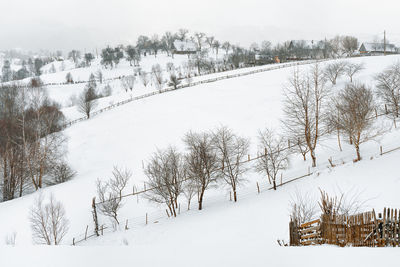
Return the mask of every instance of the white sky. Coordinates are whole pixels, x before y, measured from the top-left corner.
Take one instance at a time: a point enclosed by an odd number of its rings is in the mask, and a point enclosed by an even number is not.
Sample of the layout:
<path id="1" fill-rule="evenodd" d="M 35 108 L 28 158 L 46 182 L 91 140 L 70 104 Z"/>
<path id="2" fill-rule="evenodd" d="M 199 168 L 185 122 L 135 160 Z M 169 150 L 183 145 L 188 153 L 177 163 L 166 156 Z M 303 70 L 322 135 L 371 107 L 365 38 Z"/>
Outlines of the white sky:
<path id="1" fill-rule="evenodd" d="M 180 28 L 186 28 L 192 31 L 203 31 L 221 40 L 227 40 L 247 46 L 254 41 L 270 40 L 274 42 L 292 39 L 316 39 L 329 38 L 337 34 L 349 34 L 357 36 L 361 41 L 372 40 L 376 35 L 383 39 L 383 30 L 386 29 L 390 41 L 400 44 L 399 0 L 381 0 L 377 1 L 365 0 L 259 0 L 129 0 L 0 0 L 0 49 L 20 48 L 37 50 L 41 48 L 54 50 L 59 49 L 83 48 L 91 49 L 109 44 L 128 43 L 133 42 L 140 34 L 151 35 L 155 33 L 161 34 L 166 31 L 175 31 Z"/>

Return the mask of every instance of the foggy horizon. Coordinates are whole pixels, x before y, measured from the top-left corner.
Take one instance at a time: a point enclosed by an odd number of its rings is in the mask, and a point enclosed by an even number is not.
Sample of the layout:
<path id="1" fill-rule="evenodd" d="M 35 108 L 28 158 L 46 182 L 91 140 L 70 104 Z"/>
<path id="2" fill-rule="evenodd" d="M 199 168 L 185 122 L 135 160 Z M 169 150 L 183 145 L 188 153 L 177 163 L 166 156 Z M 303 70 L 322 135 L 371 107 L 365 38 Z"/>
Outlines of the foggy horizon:
<path id="1" fill-rule="evenodd" d="M 358 38 L 360 42 L 371 41 L 376 38 L 383 39 L 383 31 L 386 30 L 388 40 L 396 45 L 400 44 L 400 32 L 396 27 L 396 9 L 400 4 L 392 0 L 380 1 L 383 8 L 372 6 L 365 6 L 361 0 L 347 1 L 335 1 L 335 6 L 329 6 L 330 2 L 310 0 L 299 2 L 286 0 L 276 3 L 255 0 L 245 1 L 221 1 L 217 3 L 207 0 L 201 2 L 176 0 L 166 2 L 153 0 L 144 2 L 123 0 L 115 0 L 111 6 L 106 0 L 94 1 L 60 0 L 55 3 L 48 0 L 31 1 L 18 0 L 3 4 L 4 10 L 9 10 L 0 19 L 0 24 L 9 26 L 2 28 L 3 36 L 8 36 L 0 42 L 0 50 L 8 50 L 18 48 L 30 51 L 84 49 L 91 51 L 108 45 L 127 44 L 135 44 L 138 36 L 157 34 L 161 36 L 165 31 L 175 32 L 182 27 L 193 33 L 197 31 L 212 35 L 221 40 L 248 47 L 251 43 L 266 40 L 275 43 L 294 39 L 319 40 L 337 35 L 352 35 Z M 394 8 L 387 9 L 387 5 Z"/>

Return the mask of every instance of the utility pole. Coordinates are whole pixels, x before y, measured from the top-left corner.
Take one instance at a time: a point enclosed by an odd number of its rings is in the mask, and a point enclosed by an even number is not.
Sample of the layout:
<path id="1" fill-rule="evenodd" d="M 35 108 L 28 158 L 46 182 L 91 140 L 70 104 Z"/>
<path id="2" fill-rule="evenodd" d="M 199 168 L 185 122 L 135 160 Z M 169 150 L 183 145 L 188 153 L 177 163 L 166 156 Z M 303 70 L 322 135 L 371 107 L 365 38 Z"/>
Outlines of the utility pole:
<path id="1" fill-rule="evenodd" d="M 386 31 L 384 31 L 384 56 L 386 56 Z"/>

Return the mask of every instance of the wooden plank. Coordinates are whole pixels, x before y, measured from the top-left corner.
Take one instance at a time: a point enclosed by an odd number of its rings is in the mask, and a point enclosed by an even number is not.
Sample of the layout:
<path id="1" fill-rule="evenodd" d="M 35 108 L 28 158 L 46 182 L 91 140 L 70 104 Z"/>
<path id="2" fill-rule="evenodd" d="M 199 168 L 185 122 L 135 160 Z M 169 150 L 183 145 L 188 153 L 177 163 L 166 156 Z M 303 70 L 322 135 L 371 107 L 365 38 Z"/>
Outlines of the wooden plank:
<path id="1" fill-rule="evenodd" d="M 302 239 L 308 239 L 318 237 L 320 237 L 320 232 L 316 232 L 316 233 L 306 235 L 302 235 L 301 238 Z"/>
<path id="2" fill-rule="evenodd" d="M 319 244 L 320 242 L 316 240 L 307 240 L 300 243 L 303 245 L 308 245 Z"/>
<path id="3" fill-rule="evenodd" d="M 320 230 L 320 226 L 318 225 L 316 226 L 315 226 L 308 228 L 300 230 L 301 235 L 302 234 L 306 234 L 306 233 L 315 231 Z"/>
<path id="4" fill-rule="evenodd" d="M 300 228 L 304 228 L 313 225 L 311 224 L 320 223 L 320 219 L 318 219 L 305 223 L 301 224 L 300 227 Z"/>

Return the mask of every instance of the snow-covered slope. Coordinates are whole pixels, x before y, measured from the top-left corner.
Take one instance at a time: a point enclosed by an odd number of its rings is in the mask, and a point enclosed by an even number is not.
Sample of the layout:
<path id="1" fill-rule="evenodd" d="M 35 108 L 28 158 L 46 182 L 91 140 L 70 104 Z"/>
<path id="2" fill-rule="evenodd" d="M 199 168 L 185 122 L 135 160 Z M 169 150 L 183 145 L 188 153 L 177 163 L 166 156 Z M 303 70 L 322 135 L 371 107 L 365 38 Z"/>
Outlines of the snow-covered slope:
<path id="1" fill-rule="evenodd" d="M 226 189 L 207 191 L 205 198 L 205 209 L 200 212 L 194 209 L 170 220 L 166 217 L 163 206 L 156 206 L 142 199 L 128 198 L 120 214 L 121 221 L 130 220 L 130 231 L 121 230 L 114 233 L 107 232 L 104 236 L 80 244 L 85 246 L 110 245 L 117 246 L 126 244 L 130 247 L 96 248 L 33 248 L 31 254 L 52 253 L 59 255 L 61 250 L 72 257 L 63 266 L 75 266 L 73 256 L 87 253 L 97 258 L 91 264 L 97 261 L 98 266 L 106 266 L 113 254 L 117 259 L 113 264 L 132 261 L 132 263 L 150 266 L 160 266 L 163 261 L 173 262 L 180 266 L 200 266 L 206 264 L 212 266 L 266 266 L 290 266 L 299 259 L 308 266 L 312 266 L 330 255 L 355 255 L 354 262 L 370 266 L 374 261 L 362 259 L 367 255 L 385 257 L 389 264 L 399 252 L 392 250 L 317 248 L 279 248 L 276 239 L 288 239 L 288 205 L 291 198 L 297 192 L 309 193 L 317 199 L 319 187 L 333 193 L 352 192 L 367 200 L 366 207 L 380 209 L 386 206 L 399 207 L 400 201 L 397 190 L 400 180 L 397 164 L 400 152 L 379 156 L 379 147 L 382 143 L 384 150 L 400 146 L 400 131 L 392 129 L 390 133 L 362 145 L 363 161 L 352 164 L 354 153 L 352 146 L 344 146 L 344 152 L 339 152 L 335 141 L 326 137 L 317 150 L 318 164 L 313 175 L 281 187 L 276 191 L 264 190 L 258 196 L 255 182 L 265 185 L 267 181 L 261 175 L 251 172 L 247 174 L 248 183 L 239 190 L 239 203 L 229 202 L 229 194 Z M 282 117 L 282 86 L 294 68 L 287 68 L 193 87 L 133 102 L 72 126 L 65 131 L 69 139 L 69 161 L 78 174 L 72 181 L 42 190 L 45 194 L 54 193 L 55 197 L 64 203 L 71 226 L 64 244 L 70 244 L 73 237 L 84 232 L 86 225 L 92 225 L 91 208 L 91 199 L 95 194 L 95 182 L 96 178 L 107 179 L 114 165 L 125 166 L 133 171 L 133 183 L 141 188 L 145 178 L 142 171 L 142 160 L 146 160 L 155 149 L 173 145 L 183 150 L 181 138 L 188 131 L 210 130 L 221 125 L 228 126 L 238 133 L 252 139 L 251 155 L 256 153 L 256 137 L 259 129 L 269 126 L 279 129 L 279 122 Z M 0 214 L 7 214 L 6 218 L 0 220 L 0 238 L 13 231 L 17 231 L 17 245 L 32 244 L 28 218 L 29 207 L 37 193 L 22 198 L 0 204 Z M 366 69 L 355 78 L 373 86 L 372 76 L 397 61 L 399 56 L 350 59 L 354 62 L 364 62 Z M 303 163 L 298 155 L 292 159 L 292 166 L 284 175 L 284 181 L 306 173 L 310 162 Z M 342 158 L 345 164 L 332 169 L 327 167 L 329 156 L 339 163 Z M 148 212 L 150 224 L 145 227 L 143 218 Z M 0 253 L 13 253 L 10 249 L 0 248 Z M 346 79 L 342 78 L 337 87 L 342 87 Z M 106 218 L 101 217 L 101 223 L 110 224 Z M 333 261 L 329 261 L 323 266 L 333 266 Z"/>

